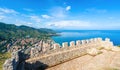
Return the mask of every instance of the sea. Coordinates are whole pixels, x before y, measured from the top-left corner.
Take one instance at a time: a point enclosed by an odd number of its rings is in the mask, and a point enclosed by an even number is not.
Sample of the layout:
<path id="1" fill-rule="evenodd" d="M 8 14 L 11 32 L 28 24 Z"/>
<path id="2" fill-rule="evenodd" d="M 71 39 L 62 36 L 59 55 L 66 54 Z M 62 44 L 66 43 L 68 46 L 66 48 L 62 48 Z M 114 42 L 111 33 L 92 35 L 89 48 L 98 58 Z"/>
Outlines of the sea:
<path id="1" fill-rule="evenodd" d="M 120 30 L 58 30 L 57 32 L 61 35 L 59 36 L 53 36 L 52 38 L 55 42 L 60 44 L 61 46 L 63 42 L 68 42 L 72 41 L 81 40 L 95 38 L 101 37 L 104 41 L 106 37 L 107 38 L 111 38 L 110 39 L 113 43 L 113 44 L 117 46 L 120 45 Z"/>

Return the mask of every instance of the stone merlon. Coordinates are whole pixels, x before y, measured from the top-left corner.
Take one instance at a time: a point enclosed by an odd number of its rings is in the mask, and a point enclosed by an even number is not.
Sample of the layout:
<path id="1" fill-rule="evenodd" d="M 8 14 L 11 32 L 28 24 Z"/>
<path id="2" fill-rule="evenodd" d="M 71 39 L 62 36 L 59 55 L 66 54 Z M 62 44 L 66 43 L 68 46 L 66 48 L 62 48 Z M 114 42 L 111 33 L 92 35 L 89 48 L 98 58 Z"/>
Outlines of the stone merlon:
<path id="1" fill-rule="evenodd" d="M 112 42 L 111 43 L 109 38 L 107 38 L 104 40 L 106 41 L 102 40 L 102 38 L 92 38 L 94 39 L 82 40 L 77 40 L 76 43 L 73 41 L 70 42 L 70 46 L 68 46 L 68 42 L 66 42 L 62 43 L 62 44 L 61 48 L 60 45 L 56 43 L 54 44 L 53 45 L 54 48 L 49 51 L 51 51 L 51 54 L 36 57 L 28 59 L 28 60 L 25 61 L 28 63 L 29 63 L 36 68 L 41 66 L 43 64 L 36 65 L 36 61 L 39 62 L 40 62 L 44 63 L 48 65 L 49 66 L 47 67 L 56 65 L 58 64 L 69 60 L 75 58 L 86 54 L 87 49 L 93 48 L 104 47 L 110 47 L 108 46 L 112 47 L 114 46 Z M 57 51 L 52 53 L 52 50 L 54 51 L 55 50 Z M 66 48 L 67 46 L 67 49 L 66 49 L 63 48 Z M 65 49 L 63 50 L 60 49 Z"/>

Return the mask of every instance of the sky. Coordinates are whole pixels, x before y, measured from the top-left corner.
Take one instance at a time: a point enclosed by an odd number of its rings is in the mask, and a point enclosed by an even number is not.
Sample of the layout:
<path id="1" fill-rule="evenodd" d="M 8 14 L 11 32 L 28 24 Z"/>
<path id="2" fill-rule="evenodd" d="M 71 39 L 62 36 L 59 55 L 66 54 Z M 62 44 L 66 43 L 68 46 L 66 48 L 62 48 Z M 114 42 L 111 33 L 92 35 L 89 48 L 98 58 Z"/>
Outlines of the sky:
<path id="1" fill-rule="evenodd" d="M 18 26 L 23 25 L 24 25 L 36 28 L 48 28 L 53 29 L 70 30 L 120 30 L 120 0 L 0 0 L 0 22 L 4 22 L 8 24 L 14 24 Z"/>

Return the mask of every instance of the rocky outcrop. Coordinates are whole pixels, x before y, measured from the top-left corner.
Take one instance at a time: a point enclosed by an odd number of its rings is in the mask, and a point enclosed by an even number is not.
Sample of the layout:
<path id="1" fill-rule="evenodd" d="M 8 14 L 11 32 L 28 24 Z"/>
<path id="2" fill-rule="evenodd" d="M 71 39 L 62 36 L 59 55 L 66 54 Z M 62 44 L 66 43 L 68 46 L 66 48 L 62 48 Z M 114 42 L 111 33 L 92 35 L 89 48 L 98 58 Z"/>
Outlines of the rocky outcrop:
<path id="1" fill-rule="evenodd" d="M 95 39 L 84 40 L 72 41 L 68 44 L 67 42 L 63 43 L 62 42 L 62 46 L 57 43 L 55 43 L 51 41 L 40 41 L 34 44 L 34 47 L 31 47 L 25 50 L 17 51 L 19 52 L 13 53 L 13 54 L 12 58 L 7 60 L 6 61 L 3 67 L 4 70 L 10 69 L 13 70 L 39 70 L 55 66 L 72 60 L 83 56 L 87 55 L 91 57 L 95 57 L 104 53 L 104 50 L 115 52 L 119 52 L 120 50 L 119 48 L 115 47 L 114 46 L 112 42 L 111 43 L 110 39 L 106 38 L 107 39 L 103 40 L 100 38 L 93 38 Z M 24 54 L 26 53 L 27 55 Z"/>
<path id="2" fill-rule="evenodd" d="M 24 39 L 13 39 L 2 41 L 0 41 L 0 46 L 3 47 L 4 45 L 4 50 L 2 50 L 3 52 L 7 51 L 8 52 L 12 52 L 17 51 L 21 49 L 27 49 L 31 47 L 38 47 L 39 45 L 39 51 L 41 48 L 40 47 L 44 45 L 44 43 L 48 43 L 49 44 L 54 43 L 54 41 L 50 39 L 45 40 L 41 39 L 33 38 L 28 38 Z"/>
<path id="3" fill-rule="evenodd" d="M 19 52 L 18 51 L 13 53 L 12 54 L 12 58 L 7 59 L 4 64 L 3 66 L 3 70 L 16 70 L 17 66 L 19 62 L 19 55 L 18 54 Z"/>
<path id="4" fill-rule="evenodd" d="M 32 45 L 33 44 L 31 47 L 26 48 L 26 49 L 19 46 L 13 46 L 11 49 L 12 54 L 10 55 L 12 55 L 11 58 L 7 59 L 4 64 L 3 66 L 3 70 L 24 70 L 24 68 L 25 60 L 29 58 L 30 57 L 35 57 L 36 56 L 37 57 L 39 55 L 45 54 L 47 50 L 49 50 L 51 46 L 51 44 L 54 42 L 51 40 L 41 41 L 43 40 L 37 41 L 35 39 L 34 43 L 34 45 L 32 41 Z M 29 42 L 31 41 L 27 40 L 25 41 Z M 24 42 L 23 40 L 22 42 Z M 35 48 L 32 48 L 33 47 Z"/>
<path id="5" fill-rule="evenodd" d="M 14 64 L 15 60 L 11 58 L 9 59 L 7 59 L 4 64 L 3 66 L 3 70 L 15 70 L 15 67 L 17 66 L 13 66 L 15 63 Z"/>
<path id="6" fill-rule="evenodd" d="M 21 66 L 21 61 L 22 63 L 26 58 L 26 56 L 21 52 L 23 51 L 19 50 L 14 52 L 13 51 L 11 58 L 7 59 L 3 65 L 3 70 L 24 70 L 23 66 L 23 62 L 22 64 Z"/>

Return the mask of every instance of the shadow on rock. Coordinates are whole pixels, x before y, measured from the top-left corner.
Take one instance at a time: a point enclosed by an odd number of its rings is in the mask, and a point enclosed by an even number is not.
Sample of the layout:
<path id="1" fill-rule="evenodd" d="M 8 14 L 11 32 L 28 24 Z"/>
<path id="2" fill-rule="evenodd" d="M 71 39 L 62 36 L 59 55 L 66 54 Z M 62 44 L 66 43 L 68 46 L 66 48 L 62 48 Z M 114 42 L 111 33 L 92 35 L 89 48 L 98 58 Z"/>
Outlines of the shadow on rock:
<path id="1" fill-rule="evenodd" d="M 35 61 L 37 62 L 31 64 L 29 63 L 25 63 L 25 70 L 45 70 L 48 66 L 48 65 L 43 63 L 39 61 Z"/>

